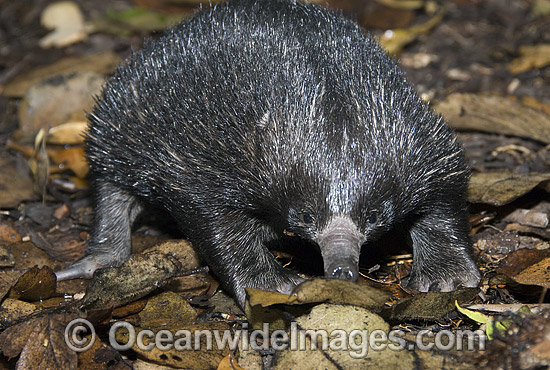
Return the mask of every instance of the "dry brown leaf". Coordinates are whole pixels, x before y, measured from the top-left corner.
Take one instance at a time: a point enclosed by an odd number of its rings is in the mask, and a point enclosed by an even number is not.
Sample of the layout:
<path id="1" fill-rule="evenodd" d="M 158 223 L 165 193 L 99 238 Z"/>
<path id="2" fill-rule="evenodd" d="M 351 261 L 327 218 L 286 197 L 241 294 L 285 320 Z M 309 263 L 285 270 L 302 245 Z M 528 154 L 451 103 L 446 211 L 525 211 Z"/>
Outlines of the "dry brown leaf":
<path id="1" fill-rule="evenodd" d="M 73 121 L 86 121 L 86 116 L 85 112 L 91 110 L 94 104 L 94 96 L 100 92 L 104 83 L 104 77 L 94 72 L 77 72 L 75 73 L 57 75 L 51 78 L 44 80 L 29 88 L 20 104 L 18 112 L 19 124 L 19 131 L 18 136 L 34 135 L 43 127 L 53 127 Z"/>
<path id="2" fill-rule="evenodd" d="M 11 359 L 19 355 L 19 359 L 16 365 L 16 369 L 61 369 L 68 370 L 77 369 L 77 354 L 66 345 L 64 332 L 66 325 L 77 315 L 61 314 L 53 315 L 36 318 L 8 328 L 0 334 L 0 349 L 4 355 Z"/>
<path id="3" fill-rule="evenodd" d="M 50 164 L 48 156 L 46 152 L 46 130 L 42 128 L 36 136 L 33 154 L 29 160 L 29 166 L 33 175 L 33 191 L 38 194 L 40 194 L 43 200 L 45 199 L 47 185 L 48 183 Z"/>
<path id="4" fill-rule="evenodd" d="M 376 368 L 385 369 L 401 369 L 400 362 L 412 364 L 413 360 L 412 354 L 407 351 L 392 351 L 388 349 L 384 351 L 369 350 L 367 343 L 369 338 L 356 337 L 356 342 L 361 341 L 363 345 L 352 348 L 347 346 L 348 334 L 355 330 L 362 333 L 376 331 L 389 332 L 389 326 L 381 317 L 363 308 L 351 306 L 322 304 L 313 308 L 309 314 L 298 318 L 296 322 L 300 329 L 326 332 L 328 336 L 328 342 L 333 344 L 340 343 L 338 349 L 328 346 L 322 349 L 323 343 L 317 336 L 320 349 L 311 349 L 311 337 L 305 337 L 305 350 L 296 350 L 286 349 L 281 352 L 276 352 L 274 370 L 291 369 L 336 369 L 369 368 L 369 364 L 376 364 Z M 346 339 L 336 339 L 344 335 Z"/>
<path id="5" fill-rule="evenodd" d="M 545 258 L 539 262 L 527 268 L 512 278 L 517 282 L 521 284 L 528 285 L 535 285 L 547 288 L 550 288 L 550 258 Z"/>
<path id="6" fill-rule="evenodd" d="M 522 271 L 546 258 L 550 257 L 550 250 L 523 249 L 519 249 L 510 253 L 509 253 L 501 260 L 499 262 L 495 269 L 496 273 L 510 276 L 518 275 Z"/>
<path id="7" fill-rule="evenodd" d="M 52 172 L 58 172 L 63 171 L 68 168 L 73 171 L 78 178 L 84 179 L 89 171 L 89 166 L 84 152 L 84 148 L 80 146 L 76 146 L 72 147 L 59 149 L 50 149 L 47 151 L 52 161 L 58 165 L 55 171 L 52 166 Z"/>
<path id="8" fill-rule="evenodd" d="M 56 263 L 49 257 L 47 253 L 39 248 L 31 242 L 19 242 L 11 245 L 12 254 L 13 254 L 15 262 L 15 266 L 19 269 L 30 269 L 36 266 L 40 267 L 47 266 L 55 266 Z"/>
<path id="9" fill-rule="evenodd" d="M 96 339 L 90 348 L 83 352 L 78 353 L 78 361 L 79 363 L 78 370 L 134 370 L 122 357 L 120 353 L 101 341 L 99 337 L 96 337 Z"/>
<path id="10" fill-rule="evenodd" d="M 224 357 L 220 363 L 219 364 L 217 370 L 248 370 L 238 365 L 236 358 L 230 353 L 225 357 Z"/>
<path id="11" fill-rule="evenodd" d="M 164 292 L 149 299 L 144 309 L 138 315 L 142 326 L 153 330 L 157 330 L 174 327 L 176 328 L 183 323 L 193 322 L 196 318 L 197 314 L 190 304 L 179 295 L 173 292 Z"/>
<path id="12" fill-rule="evenodd" d="M 42 67 L 38 67 L 24 74 L 18 76 L 5 85 L 0 85 L 0 93 L 9 97 L 23 97 L 29 88 L 46 79 L 59 75 L 66 75 L 77 72 L 94 72 L 100 75 L 110 75 L 121 62 L 121 58 L 111 51 L 105 53 L 95 54 L 76 57 L 71 57 L 65 58 L 55 63 Z"/>
<path id="13" fill-rule="evenodd" d="M 0 327 L 10 326 L 10 324 L 15 322 L 18 320 L 28 316 L 40 309 L 34 304 L 30 303 L 19 300 L 7 298 L 2 302 L 0 309 Z"/>
<path id="14" fill-rule="evenodd" d="M 136 342 L 132 348 L 142 358 L 161 364 L 173 366 L 177 368 L 202 369 L 215 369 L 223 358 L 229 353 L 229 347 L 219 348 L 215 336 L 212 341 L 212 348 L 208 349 L 205 335 L 201 335 L 199 349 L 195 349 L 196 331 L 207 331 L 211 334 L 216 330 L 221 337 L 225 331 L 230 332 L 230 325 L 223 322 L 209 322 L 197 323 L 196 312 L 189 304 L 177 294 L 172 292 L 165 292 L 150 299 L 145 307 L 139 314 L 140 328 L 135 331 L 151 330 L 150 334 L 144 337 L 144 344 L 148 345 L 157 335 L 166 338 L 172 337 L 172 340 L 163 340 L 167 348 L 159 348 L 158 344 L 147 350 L 139 347 Z M 126 344 L 128 340 L 128 332 L 124 330 L 118 330 L 115 336 L 119 344 Z M 181 348 L 175 346 L 181 344 Z M 160 333 L 161 329 L 165 332 Z"/>
<path id="15" fill-rule="evenodd" d="M 148 302 L 149 301 L 145 298 L 130 303 L 112 310 L 112 318 L 119 318 L 129 316 L 138 313 L 144 309 Z"/>
<path id="16" fill-rule="evenodd" d="M 520 56 L 509 62 L 508 69 L 512 74 L 519 74 L 529 70 L 542 68 L 550 65 L 550 44 L 539 44 L 537 45 L 527 45 L 519 47 L 519 52 Z"/>
<path id="17" fill-rule="evenodd" d="M 50 267 L 46 266 L 39 268 L 35 266 L 20 277 L 9 293 L 9 298 L 18 299 L 28 301 L 38 301 L 50 298 L 55 294 L 56 288 L 56 277 Z"/>
<path id="18" fill-rule="evenodd" d="M 19 242 L 21 241 L 21 236 L 14 228 L 7 224 L 0 224 L 0 242 L 6 243 Z"/>
<path id="19" fill-rule="evenodd" d="M 149 251 L 145 253 L 132 255 L 129 260 L 119 267 L 102 269 L 97 271 L 88 286 L 86 294 L 81 302 L 81 306 L 89 309 L 110 307 L 115 308 L 136 300 L 162 286 L 175 277 L 181 276 L 198 267 L 194 262 L 199 261 L 195 253 L 192 259 L 187 257 L 189 252 L 186 248 L 191 248 L 188 243 L 181 242 L 178 249 L 174 249 L 167 253 L 162 253 L 157 250 Z M 177 243 L 171 242 L 172 247 L 176 248 Z"/>
<path id="20" fill-rule="evenodd" d="M 427 1 L 425 0 L 377 0 L 375 1 L 383 5 L 391 8 L 402 9 L 407 9 L 414 10 L 421 9 L 425 6 Z"/>
<path id="21" fill-rule="evenodd" d="M 550 116 L 540 111 L 529 108 L 513 98 L 490 95 L 483 95 L 456 93 L 450 95 L 444 100 L 434 105 L 436 111 L 442 114 L 452 127 L 463 130 L 471 130 L 530 138 L 539 141 L 550 143 Z"/>
<path id="22" fill-rule="evenodd" d="M 250 305 L 255 306 L 260 305 L 258 306 L 267 307 L 277 304 L 299 304 L 302 302 L 299 302 L 296 295 L 290 295 L 277 292 L 260 290 L 261 289 L 245 288 Z"/>
<path id="23" fill-rule="evenodd" d="M 6 246 L 0 245 L 0 268 L 13 267 L 15 266 L 15 260 L 10 248 Z"/>
<path id="24" fill-rule="evenodd" d="M 184 330 L 189 336 L 185 334 L 174 336 L 174 340 L 179 340 L 179 344 L 184 348 L 159 349 L 156 345 L 150 350 L 145 350 L 141 349 L 135 345 L 132 349 L 137 352 L 139 357 L 147 359 L 152 362 L 171 366 L 175 368 L 194 369 L 216 369 L 223 358 L 228 355 L 229 351 L 228 347 L 219 349 L 214 338 L 212 348 L 208 350 L 207 340 L 205 335 L 200 335 L 200 345 L 199 350 L 195 350 L 197 345 L 195 341 L 195 333 L 200 332 L 207 332 L 212 333 L 216 331 L 222 336 L 225 331 L 231 330 L 228 324 L 221 322 L 212 321 L 203 323 L 180 325 L 176 328 L 169 328 L 165 329 L 175 334 L 179 330 Z M 123 343 L 128 339 L 118 337 L 117 331 L 117 341 Z M 149 345 L 148 341 L 144 340 L 144 344 Z M 154 332 L 156 337 L 158 332 Z"/>
<path id="25" fill-rule="evenodd" d="M 10 270 L 8 271 L 4 270 L 0 270 L 0 300 L 1 302 L 9 292 L 12 287 L 17 281 L 25 272 L 24 270 Z"/>
<path id="26" fill-rule="evenodd" d="M 376 311 L 380 310 L 390 297 L 390 293 L 365 285 L 361 285 L 351 282 L 338 279 L 327 279 L 317 278 L 308 280 L 297 286 L 292 295 L 288 295 L 275 292 L 271 292 L 247 288 L 246 290 L 249 300 L 250 306 L 260 306 L 265 307 L 276 304 L 300 304 L 322 302 L 329 302 L 337 304 L 349 304 L 367 308 Z"/>
<path id="27" fill-rule="evenodd" d="M 324 302 L 329 302 L 337 304 L 349 304 L 369 309 L 376 312 L 380 311 L 391 295 L 389 292 L 380 290 L 372 287 L 338 279 L 324 279 L 319 278 L 308 280 L 298 286 L 294 292 L 297 296 L 298 300 L 303 303 Z"/>
<path id="28" fill-rule="evenodd" d="M 415 25 L 406 29 L 394 29 L 383 34 L 380 38 L 380 45 L 389 53 L 393 55 L 399 54 L 404 47 L 415 40 L 420 36 L 428 33 L 432 29 L 440 23 L 444 15 L 443 13 L 438 13 L 422 24 Z"/>
<path id="29" fill-rule="evenodd" d="M 32 181 L 30 177 L 30 171 L 26 162 L 21 158 L 10 156 L 5 153 L 0 155 L 0 190 L 0 208 L 13 208 L 18 206 L 20 202 L 27 200 L 33 200 L 38 198 L 32 188 Z"/>
<path id="30" fill-rule="evenodd" d="M 69 122 L 50 128 L 47 139 L 47 144 L 67 145 L 82 144 L 84 141 L 84 133 L 87 127 L 87 121 L 72 121 L 74 122 Z"/>
<path id="31" fill-rule="evenodd" d="M 498 206 L 506 204 L 524 195 L 539 185 L 550 180 L 550 174 L 512 174 L 508 172 L 491 172 L 487 173 L 479 173 L 473 174 L 470 180 L 468 190 L 468 200 L 472 203 L 483 203 Z"/>
<path id="32" fill-rule="evenodd" d="M 413 320 L 441 320 L 447 315 L 456 310 L 455 301 L 462 305 L 471 303 L 479 293 L 479 289 L 475 288 L 467 288 L 449 292 L 433 292 L 419 293 L 407 300 L 402 300 L 392 307 L 390 319 L 398 321 Z"/>
<path id="33" fill-rule="evenodd" d="M 549 214 L 546 212 L 524 209 L 516 209 L 505 217 L 503 221 L 509 222 L 513 222 L 521 224 L 521 225 L 537 227 L 538 228 L 544 228 L 548 227 L 549 223 Z"/>
<path id="34" fill-rule="evenodd" d="M 54 30 L 39 41 L 39 45 L 44 48 L 53 47 L 64 47 L 80 41 L 86 38 L 87 34 L 84 22 L 84 18 L 78 6 L 74 3 L 70 1 L 60 1 L 48 5 L 41 14 L 41 23 L 45 28 Z"/>

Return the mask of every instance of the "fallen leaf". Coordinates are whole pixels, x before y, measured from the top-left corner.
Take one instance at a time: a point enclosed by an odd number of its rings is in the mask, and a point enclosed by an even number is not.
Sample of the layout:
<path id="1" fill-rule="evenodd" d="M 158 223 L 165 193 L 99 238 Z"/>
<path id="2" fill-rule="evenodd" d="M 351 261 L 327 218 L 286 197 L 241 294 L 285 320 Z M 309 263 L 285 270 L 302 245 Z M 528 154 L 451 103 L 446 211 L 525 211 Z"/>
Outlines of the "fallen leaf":
<path id="1" fill-rule="evenodd" d="M 488 173 L 477 173 L 473 174 L 470 180 L 468 188 L 468 201 L 472 203 L 483 203 L 498 206 L 506 204 L 524 195 L 542 183 L 545 183 L 550 180 L 550 174 L 514 174 L 507 172 L 490 172 Z"/>
<path id="2" fill-rule="evenodd" d="M 435 15 L 422 24 L 415 25 L 405 29 L 395 29 L 386 31 L 379 39 L 380 44 L 384 50 L 393 55 L 399 54 L 404 47 L 415 40 L 420 36 L 428 33 L 432 29 L 440 23 L 443 18 L 444 14 L 443 12 Z"/>
<path id="3" fill-rule="evenodd" d="M 30 177 L 30 171 L 27 163 L 22 158 L 11 156 L 6 153 L 2 153 L 0 156 L 0 208 L 13 208 L 18 206 L 22 201 L 29 200 L 34 200 L 38 198 L 32 188 L 32 181 Z"/>
<path id="4" fill-rule="evenodd" d="M 60 1 L 48 5 L 43 11 L 41 15 L 41 23 L 45 28 L 55 30 L 39 40 L 39 45 L 44 48 L 53 47 L 64 47 L 80 41 L 86 38 L 87 34 L 84 22 L 84 18 L 79 8 L 74 2 L 68 1 Z"/>
<path id="5" fill-rule="evenodd" d="M 33 154 L 29 160 L 29 166 L 33 175 L 33 191 L 38 194 L 40 194 L 42 199 L 45 200 L 47 184 L 48 183 L 50 164 L 48 156 L 46 152 L 46 130 L 41 128 L 39 132 L 36 136 Z"/>
<path id="6" fill-rule="evenodd" d="M 550 44 L 539 44 L 537 45 L 532 45 L 520 46 L 519 51 L 520 56 L 509 62 L 508 69 L 512 74 L 519 74 L 534 69 L 539 69 L 550 65 Z"/>
<path id="7" fill-rule="evenodd" d="M 12 287 L 17 281 L 25 272 L 24 270 L 0 270 L 0 303 L 4 298 L 8 294 Z"/>
<path id="8" fill-rule="evenodd" d="M 379 3 L 391 8 L 402 9 L 406 9 L 413 10 L 422 9 L 426 4 L 426 0 L 377 0 L 375 1 Z"/>
<path id="9" fill-rule="evenodd" d="M 189 258 L 192 248 L 190 244 L 182 241 L 179 245 L 173 241 L 168 244 L 173 248 L 167 253 L 163 253 L 156 250 L 149 250 L 145 253 L 132 255 L 129 260 L 119 267 L 97 270 L 87 288 L 86 294 L 80 303 L 81 307 L 89 309 L 110 307 L 115 308 L 136 300 L 163 286 L 172 279 L 190 272 L 199 266 L 194 264 L 198 261 L 198 257 L 193 253 L 193 258 Z"/>
<path id="10" fill-rule="evenodd" d="M 549 216 L 547 212 L 543 212 L 539 211 L 524 209 L 516 209 L 505 217 L 503 221 L 510 222 L 516 222 L 522 225 L 531 226 L 541 228 L 546 228 L 549 224 Z"/>
<path id="11" fill-rule="evenodd" d="M 21 235 L 11 226 L 7 224 L 0 224 L 0 241 L 5 243 L 20 242 L 21 240 Z"/>
<path id="12" fill-rule="evenodd" d="M 54 149 L 48 150 L 48 154 L 54 163 L 57 164 L 57 168 L 52 168 L 52 172 L 61 172 L 69 168 L 79 178 L 84 179 L 87 175 L 89 171 L 89 166 L 82 146 L 73 146 L 73 147 L 58 149 Z"/>
<path id="13" fill-rule="evenodd" d="M 484 95 L 455 93 L 448 96 L 442 101 L 434 105 L 434 109 L 443 115 L 450 125 L 456 129 L 481 131 L 528 138 L 550 144 L 550 116 L 541 111 L 530 108 L 513 98 L 491 95 Z"/>
<path id="14" fill-rule="evenodd" d="M 36 318 L 8 328 L 0 334 L 0 349 L 5 356 L 11 359 L 19 355 L 19 358 L 16 365 L 16 369 L 61 369 L 68 370 L 77 369 L 77 354 L 66 345 L 64 332 L 66 325 L 77 315 L 61 314 L 53 315 Z"/>
<path id="15" fill-rule="evenodd" d="M 276 304 L 299 304 L 325 302 L 329 302 L 337 304 L 348 304 L 366 308 L 376 311 L 380 311 L 392 294 L 366 285 L 361 285 L 351 282 L 338 279 L 327 279 L 317 278 L 305 281 L 296 287 L 292 295 L 288 295 L 275 292 L 264 291 L 256 289 L 247 288 L 246 290 L 249 300 L 250 306 L 260 306 L 265 307 Z"/>
<path id="16" fill-rule="evenodd" d="M 94 54 L 75 57 L 68 57 L 46 66 L 38 67 L 26 73 L 17 76 L 4 86 L 0 85 L 0 94 L 10 97 L 20 97 L 24 96 L 28 89 L 42 81 L 58 75 L 69 75 L 76 72 L 94 72 L 100 75 L 110 75 L 121 62 L 121 58 L 112 52 L 106 52 L 104 53 Z"/>
<path id="17" fill-rule="evenodd" d="M 7 298 L 3 300 L 0 309 L 0 328 L 5 328 L 9 326 L 13 323 L 18 321 L 30 315 L 40 309 L 34 304 L 15 299 Z"/>
<path id="18" fill-rule="evenodd" d="M 495 269 L 495 272 L 506 275 L 510 277 L 517 275 L 522 271 L 546 258 L 550 257 L 550 250 L 522 249 L 509 253 L 502 259 L 498 263 Z"/>
<path id="19" fill-rule="evenodd" d="M 140 329 L 135 330 L 142 332 L 147 329 L 150 333 L 144 337 L 144 345 L 148 345 L 156 338 L 164 337 L 164 340 L 155 340 L 156 346 L 146 349 L 135 344 L 132 349 L 137 352 L 139 357 L 161 364 L 168 365 L 178 368 L 199 369 L 215 369 L 221 361 L 229 352 L 228 342 L 224 346 L 216 337 L 217 333 L 221 338 L 227 334 L 235 335 L 229 324 L 221 321 L 198 322 L 195 310 L 178 294 L 171 292 L 166 292 L 149 299 L 146 306 L 139 314 Z M 128 343 L 128 330 L 116 330 L 116 339 L 118 343 L 123 345 Z M 159 343 L 163 343 L 164 348 L 159 347 Z M 196 342 L 198 337 L 200 342 Z"/>
<path id="20" fill-rule="evenodd" d="M 479 289 L 475 288 L 466 288 L 451 292 L 433 292 L 419 293 L 407 300 L 401 300 L 391 308 L 390 320 L 395 320 L 402 321 L 410 319 L 417 320 L 438 320 L 442 319 L 447 315 L 455 310 L 455 300 L 462 304 L 469 304 L 479 293 Z"/>
<path id="21" fill-rule="evenodd" d="M 392 335 L 400 335 L 399 340 L 389 335 L 389 325 L 377 315 L 363 308 L 350 306 L 322 304 L 313 308 L 309 314 L 298 318 L 287 333 L 290 343 L 294 343 L 294 347 L 275 352 L 275 357 L 272 365 L 274 370 L 291 369 L 340 369 L 363 368 L 398 369 L 424 369 L 435 368 L 458 369 L 474 369 L 475 367 L 438 351 L 426 351 L 427 355 L 422 356 L 420 350 L 411 350 L 404 338 L 405 332 L 397 333 Z M 316 339 L 316 344 L 313 348 L 312 336 Z"/>
<path id="22" fill-rule="evenodd" d="M 217 370 L 248 370 L 238 365 L 236 358 L 230 353 L 226 356 L 225 356 L 219 364 L 217 368 Z"/>
<path id="23" fill-rule="evenodd" d="M 56 277 L 50 267 L 46 266 L 39 268 L 35 266 L 21 276 L 11 289 L 9 293 L 9 298 L 33 302 L 34 301 L 39 301 L 47 299 L 54 295 L 56 290 Z"/>
<path id="24" fill-rule="evenodd" d="M 85 112 L 91 110 L 94 104 L 94 95 L 99 94 L 104 83 L 104 77 L 94 72 L 77 72 L 68 74 L 58 75 L 42 81 L 28 89 L 19 107 L 18 114 L 20 136 L 33 135 L 46 126 L 53 127 L 73 121 L 86 121 L 86 116 Z"/>
<path id="25" fill-rule="evenodd" d="M 159 330 L 172 327 L 177 327 L 183 323 L 189 323 L 195 321 L 197 314 L 190 304 L 178 294 L 173 292 L 164 292 L 149 299 L 144 309 L 138 314 L 142 327 L 154 330 Z"/>
<path id="26" fill-rule="evenodd" d="M 528 285 L 535 285 L 547 288 L 550 288 L 550 258 L 546 258 L 541 261 L 527 268 L 515 276 L 512 277 L 515 281 L 521 284 Z"/>
<path id="27" fill-rule="evenodd" d="M 0 245 L 0 268 L 12 267 L 15 265 L 15 261 L 12 253 L 10 249 L 6 246 Z"/>
<path id="28" fill-rule="evenodd" d="M 19 269 L 30 269 L 37 265 L 40 268 L 44 266 L 55 266 L 56 264 L 48 255 L 47 253 L 39 248 L 31 242 L 21 242 L 17 243 L 13 243 L 11 246 L 12 253 L 14 257 L 15 262 L 15 266 Z"/>
<path id="29" fill-rule="evenodd" d="M 82 144 L 84 141 L 84 134 L 88 124 L 86 121 L 74 121 L 72 122 L 68 122 L 51 128 L 48 132 L 47 143 L 50 144 L 65 145 L 69 145 Z"/>

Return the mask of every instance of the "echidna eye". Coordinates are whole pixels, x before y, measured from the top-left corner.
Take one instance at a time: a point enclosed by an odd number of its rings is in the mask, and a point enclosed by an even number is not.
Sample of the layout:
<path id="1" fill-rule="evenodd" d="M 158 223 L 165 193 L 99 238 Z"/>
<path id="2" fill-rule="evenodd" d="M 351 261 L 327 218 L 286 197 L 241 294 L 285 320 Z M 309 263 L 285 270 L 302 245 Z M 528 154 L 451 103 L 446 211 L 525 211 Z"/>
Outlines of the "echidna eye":
<path id="1" fill-rule="evenodd" d="M 368 223 L 371 224 L 375 224 L 377 222 L 378 218 L 378 216 L 376 212 L 371 212 L 368 217 Z"/>
<path id="2" fill-rule="evenodd" d="M 302 219 L 305 224 L 312 224 L 314 220 L 313 221 L 313 217 L 309 214 L 305 213 L 307 214 L 303 214 Z"/>

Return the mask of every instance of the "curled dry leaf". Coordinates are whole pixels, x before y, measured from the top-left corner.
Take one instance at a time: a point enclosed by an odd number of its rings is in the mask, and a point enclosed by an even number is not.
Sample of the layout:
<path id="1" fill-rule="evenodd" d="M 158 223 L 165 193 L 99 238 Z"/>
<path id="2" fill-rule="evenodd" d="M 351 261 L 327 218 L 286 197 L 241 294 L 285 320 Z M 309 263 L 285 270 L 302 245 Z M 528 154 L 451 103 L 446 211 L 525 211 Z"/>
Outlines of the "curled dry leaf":
<path id="1" fill-rule="evenodd" d="M 9 295 L 10 298 L 18 299 L 28 301 L 38 301 L 47 299 L 53 296 L 56 290 L 56 277 L 50 267 L 46 266 L 39 268 L 35 266 L 21 276 L 11 289 Z"/>
<path id="2" fill-rule="evenodd" d="M 33 191 L 28 164 L 22 158 L 5 155 L 0 155 L 0 190 L 0 208 L 10 208 L 17 207 L 23 200 L 33 200 L 37 198 L 37 196 Z"/>
<path id="3" fill-rule="evenodd" d="M 507 172 L 490 172 L 488 173 L 479 173 L 473 174 L 470 180 L 468 188 L 468 200 L 472 203 L 483 203 L 498 206 L 506 204 L 524 195 L 539 185 L 546 183 L 550 180 L 550 174 L 514 174 Z"/>
<path id="4" fill-rule="evenodd" d="M 39 45 L 44 48 L 53 47 L 64 47 L 82 40 L 86 38 L 87 34 L 84 22 L 84 18 L 79 8 L 74 2 L 68 1 L 59 1 L 51 4 L 45 8 L 41 15 L 41 24 L 46 28 L 55 30 L 40 40 Z"/>
<path id="5" fill-rule="evenodd" d="M 142 254 L 132 255 L 129 260 L 119 267 L 97 270 L 87 288 L 86 294 L 80 303 L 81 307 L 89 309 L 95 308 L 118 307 L 143 297 L 159 287 L 163 286 L 173 278 L 187 274 L 199 266 L 193 264 L 199 260 L 189 243 L 183 241 L 179 243 L 171 241 L 160 244 L 159 249 L 171 247 L 164 253 L 154 249 Z"/>
<path id="6" fill-rule="evenodd" d="M 546 228 L 549 224 L 549 214 L 546 212 L 524 209 L 517 209 L 505 217 L 503 221 L 512 222 L 516 222 L 522 225 L 535 227 L 542 228 Z"/>
<path id="7" fill-rule="evenodd" d="M 77 353 L 67 347 L 64 333 L 66 325 L 78 316 L 71 314 L 57 314 L 32 319 L 28 321 L 12 326 L 8 328 L 0 334 L 0 349 L 4 355 L 10 359 L 20 355 L 19 359 L 16 366 L 17 369 L 61 369 L 68 370 L 77 369 Z"/>
<path id="8" fill-rule="evenodd" d="M 13 267 L 14 267 L 15 263 L 14 257 L 10 249 L 6 246 L 0 245 L 0 268 Z"/>
<path id="9" fill-rule="evenodd" d="M 230 352 L 227 356 L 222 359 L 217 368 L 217 370 L 248 370 L 238 365 L 236 358 Z"/>
<path id="10" fill-rule="evenodd" d="M 47 142 L 50 144 L 65 145 L 69 145 L 82 144 L 84 141 L 84 134 L 87 127 L 87 121 L 74 121 L 72 122 L 68 122 L 55 127 L 50 128 L 48 132 Z"/>
<path id="11" fill-rule="evenodd" d="M 460 305 L 469 304 L 479 293 L 479 289 L 475 288 L 467 288 L 451 292 L 433 292 L 419 293 L 410 299 L 401 301 L 392 307 L 390 319 L 402 321 L 410 319 L 415 320 L 442 320 L 446 315 L 455 310 L 455 303 L 457 300 Z"/>
<path id="12" fill-rule="evenodd" d="M 415 40 L 420 36 L 427 33 L 442 21 L 444 14 L 439 12 L 424 23 L 413 26 L 406 29 L 394 29 L 383 34 L 380 38 L 380 45 L 389 53 L 393 55 L 399 54 L 404 47 Z"/>
<path id="13" fill-rule="evenodd" d="M 525 269 L 512 278 L 517 282 L 521 284 L 528 285 L 535 285 L 547 288 L 550 288 L 550 258 L 545 258 L 539 262 Z"/>
<path id="14" fill-rule="evenodd" d="M 139 357 L 153 362 L 178 368 L 199 369 L 215 369 L 224 357 L 228 355 L 229 349 L 228 344 L 222 345 L 215 336 L 217 332 L 220 337 L 227 333 L 232 333 L 230 325 L 224 322 L 198 322 L 197 315 L 194 309 L 178 294 L 171 292 L 166 292 L 150 298 L 145 307 L 139 314 L 140 331 L 149 330 L 148 334 L 143 336 L 145 346 L 149 345 L 155 338 L 163 338 L 156 341 L 156 346 L 151 345 L 151 350 L 135 345 L 131 348 L 137 352 Z M 128 344 L 128 332 L 124 330 L 117 330 L 116 335 L 117 341 L 122 344 Z M 213 334 L 214 338 L 206 339 Z M 200 342 L 195 342 L 198 337 Z M 197 337 L 198 332 L 202 333 Z"/>
<path id="15" fill-rule="evenodd" d="M 90 111 L 94 103 L 93 97 L 100 92 L 104 81 L 104 77 L 94 72 L 77 72 L 57 75 L 37 83 L 28 89 L 18 111 L 20 135 L 32 135 L 48 125 L 53 127 L 70 122 L 79 121 L 83 123 L 86 119 L 85 112 Z"/>
<path id="16" fill-rule="evenodd" d="M 33 154 L 29 160 L 29 166 L 33 175 L 33 191 L 38 194 L 40 194 L 43 200 L 45 199 L 47 185 L 48 183 L 50 163 L 46 150 L 46 130 L 42 128 L 36 136 Z"/>
<path id="17" fill-rule="evenodd" d="M 46 66 L 38 67 L 24 74 L 19 75 L 4 86 L 0 85 L 0 93 L 9 97 L 22 97 L 27 91 L 31 87 L 49 78 L 60 75 L 69 75 L 76 72 L 94 72 L 100 75 L 107 75 L 112 73 L 116 66 L 120 64 L 121 58 L 111 51 L 103 53 L 72 57 L 65 58 L 55 63 Z"/>
<path id="18" fill-rule="evenodd" d="M 52 161 L 57 164 L 57 168 L 52 168 L 52 172 L 60 172 L 68 168 L 73 171 L 78 178 L 83 179 L 85 178 L 89 171 L 89 166 L 82 146 L 76 146 L 72 147 L 59 149 L 52 149 L 47 151 Z"/>
<path id="19" fill-rule="evenodd" d="M 321 302 L 329 302 L 337 304 L 349 304 L 367 308 L 379 312 L 390 297 L 390 293 L 365 285 L 360 285 L 352 282 L 336 279 L 326 279 L 318 278 L 316 279 L 308 280 L 299 285 L 290 296 L 285 294 L 263 291 L 255 289 L 246 289 L 248 296 L 250 305 L 255 306 L 260 305 L 264 307 L 276 304 L 301 304 Z"/>
<path id="20" fill-rule="evenodd" d="M 539 44 L 537 45 L 527 45 L 519 47 L 519 57 L 511 61 L 508 65 L 508 70 L 513 74 L 519 74 L 529 70 L 542 68 L 550 65 L 550 44 Z"/>
<path id="21" fill-rule="evenodd" d="M 457 129 L 481 131 L 528 138 L 550 144 L 550 116 L 541 111 L 530 108 L 513 98 L 499 96 L 456 93 L 450 95 L 444 100 L 434 105 L 434 109 L 443 115 L 450 125 Z"/>

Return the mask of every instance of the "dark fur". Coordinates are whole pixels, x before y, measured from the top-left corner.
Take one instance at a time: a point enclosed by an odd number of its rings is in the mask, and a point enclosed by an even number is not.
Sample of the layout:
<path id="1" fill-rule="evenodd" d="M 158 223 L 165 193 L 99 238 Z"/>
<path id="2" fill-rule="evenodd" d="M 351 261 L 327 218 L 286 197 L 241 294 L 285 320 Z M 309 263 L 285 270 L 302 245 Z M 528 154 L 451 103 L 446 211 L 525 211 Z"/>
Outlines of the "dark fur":
<path id="1" fill-rule="evenodd" d="M 465 194 L 469 174 L 462 151 L 451 130 L 423 104 L 396 64 L 355 23 L 318 6 L 283 0 L 244 0 L 218 5 L 169 30 L 161 39 L 149 43 L 120 68 L 106 86 L 91 115 L 86 147 L 97 192 L 97 213 L 87 257 L 71 269 L 81 276 L 97 267 L 120 264 L 130 255 L 130 227 L 145 199 L 166 208 L 227 289 L 243 304 L 245 286 L 289 292 L 300 279 L 279 265 L 264 245 L 279 236 L 284 229 L 321 244 L 325 265 L 341 257 L 353 270 L 361 243 L 372 240 L 399 223 L 409 231 L 414 253 L 414 265 L 408 286 L 421 290 L 452 290 L 459 284 L 475 286 L 480 277 L 471 257 Z M 352 246 L 349 253 L 338 245 L 343 237 Z"/>

